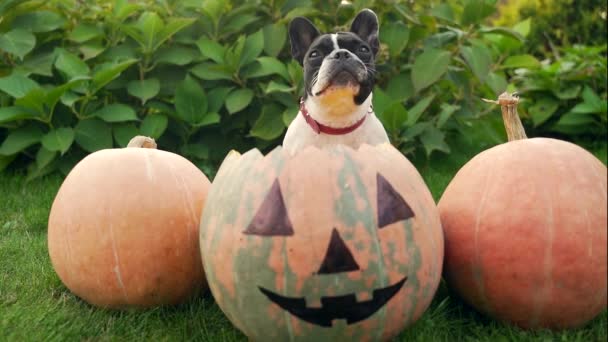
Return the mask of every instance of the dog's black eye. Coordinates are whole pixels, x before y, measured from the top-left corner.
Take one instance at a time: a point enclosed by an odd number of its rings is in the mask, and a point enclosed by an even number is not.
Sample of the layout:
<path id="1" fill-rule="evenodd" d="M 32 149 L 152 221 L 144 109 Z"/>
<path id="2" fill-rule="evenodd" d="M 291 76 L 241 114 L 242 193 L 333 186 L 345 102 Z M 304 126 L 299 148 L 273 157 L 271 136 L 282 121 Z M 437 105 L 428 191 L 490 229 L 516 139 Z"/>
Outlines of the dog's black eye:
<path id="1" fill-rule="evenodd" d="M 318 55 L 320 55 L 318 51 L 314 50 L 309 54 L 310 59 L 311 58 L 315 58 L 320 56 Z"/>
<path id="2" fill-rule="evenodd" d="M 365 53 L 369 52 L 369 48 L 368 48 L 365 46 L 360 46 L 359 51 Z"/>

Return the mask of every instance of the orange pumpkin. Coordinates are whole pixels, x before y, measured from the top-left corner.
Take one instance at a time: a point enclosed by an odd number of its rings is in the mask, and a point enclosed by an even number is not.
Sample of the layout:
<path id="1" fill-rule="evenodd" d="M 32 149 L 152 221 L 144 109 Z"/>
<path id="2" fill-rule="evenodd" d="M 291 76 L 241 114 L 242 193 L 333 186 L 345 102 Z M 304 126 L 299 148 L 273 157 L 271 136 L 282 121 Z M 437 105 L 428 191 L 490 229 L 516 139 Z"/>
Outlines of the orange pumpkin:
<path id="1" fill-rule="evenodd" d="M 335 341 L 349 339 L 358 341 L 390 339 L 419 318 L 431 302 L 440 280 L 443 258 L 443 239 L 437 209 L 429 191 L 415 168 L 393 147 L 387 144 L 374 147 L 364 145 L 357 150 L 342 146 L 332 146 L 322 150 L 310 147 L 292 155 L 278 147 L 265 157 L 255 149 L 241 156 L 235 152 L 226 157 L 212 185 L 201 223 L 201 250 L 208 282 L 218 304 L 232 322 L 253 341 L 284 341 L 292 339 L 316 341 Z"/>
<path id="2" fill-rule="evenodd" d="M 155 149 L 156 145 L 151 138 L 135 137 L 127 148 L 102 150 L 89 155 L 74 167 L 62 184 L 52 206 L 48 226 L 48 244 L 50 257 L 55 270 L 63 282 L 71 291 L 91 304 L 110 308 L 133 307 L 147 307 L 179 303 L 206 286 L 199 254 L 198 236 L 199 216 L 205 202 L 209 181 L 202 172 L 187 160 L 175 154 Z"/>
<path id="3" fill-rule="evenodd" d="M 446 239 L 446 255 L 445 272 L 448 284 L 475 308 L 498 319 L 510 322 L 525 328 L 565 328 L 583 325 L 606 308 L 607 272 L 607 168 L 587 151 L 573 144 L 559 140 L 543 138 L 527 139 L 516 111 L 517 98 L 504 93 L 499 99 L 510 141 L 485 151 L 475 157 L 460 170 L 445 191 L 438 205 Z"/>

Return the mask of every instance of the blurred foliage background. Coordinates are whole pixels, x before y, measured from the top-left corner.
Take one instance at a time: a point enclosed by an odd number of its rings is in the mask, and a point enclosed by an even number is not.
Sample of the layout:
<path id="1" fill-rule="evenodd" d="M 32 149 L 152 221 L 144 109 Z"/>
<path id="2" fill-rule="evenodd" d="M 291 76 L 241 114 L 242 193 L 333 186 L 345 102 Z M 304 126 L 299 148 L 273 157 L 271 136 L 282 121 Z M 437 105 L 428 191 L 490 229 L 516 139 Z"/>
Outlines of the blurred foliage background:
<path id="1" fill-rule="evenodd" d="M 584 144 L 606 146 L 607 130 L 606 2 L 602 1 L 547 0 L 349 1 L 286 0 L 231 1 L 159 0 L 78 1 L 74 0 L 5 0 L 0 3 L 0 169 L 27 169 L 30 179 L 58 170 L 66 174 L 85 155 L 100 149 L 124 146 L 133 135 L 142 134 L 157 138 L 160 147 L 186 156 L 211 176 L 229 149 L 243 151 L 255 147 L 265 151 L 279 144 L 287 126 L 298 112 L 297 104 L 302 92 L 302 70 L 290 57 L 287 26 L 292 18 L 305 15 L 323 32 L 347 30 L 354 15 L 362 8 L 371 7 L 380 17 L 381 50 L 377 59 L 377 84 L 374 93 L 374 107 L 395 146 L 413 158 L 441 157 L 467 148 L 480 150 L 506 140 L 498 109 L 481 102 L 481 98 L 495 98 L 500 92 L 518 90 L 523 100 L 519 110 L 530 136 L 551 136 Z"/>

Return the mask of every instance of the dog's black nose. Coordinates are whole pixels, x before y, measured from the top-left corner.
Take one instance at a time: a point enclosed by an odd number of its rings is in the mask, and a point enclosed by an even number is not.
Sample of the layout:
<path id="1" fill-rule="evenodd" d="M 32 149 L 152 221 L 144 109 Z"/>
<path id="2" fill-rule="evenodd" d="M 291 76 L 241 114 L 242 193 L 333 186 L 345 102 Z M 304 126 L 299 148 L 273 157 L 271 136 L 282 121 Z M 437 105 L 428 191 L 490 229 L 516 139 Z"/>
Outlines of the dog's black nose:
<path id="1" fill-rule="evenodd" d="M 339 60 L 344 59 L 349 59 L 350 57 L 350 53 L 347 51 L 337 51 L 334 56 L 334 58 Z"/>

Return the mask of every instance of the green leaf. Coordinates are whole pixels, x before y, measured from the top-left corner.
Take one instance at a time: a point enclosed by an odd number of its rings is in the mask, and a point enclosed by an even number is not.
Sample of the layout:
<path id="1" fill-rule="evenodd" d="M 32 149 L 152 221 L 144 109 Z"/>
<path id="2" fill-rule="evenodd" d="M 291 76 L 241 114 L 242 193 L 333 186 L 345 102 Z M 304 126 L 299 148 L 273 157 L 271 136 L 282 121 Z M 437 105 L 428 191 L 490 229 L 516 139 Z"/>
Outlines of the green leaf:
<path id="1" fill-rule="evenodd" d="M 81 97 L 81 96 L 75 93 L 70 91 L 66 91 L 60 98 L 62 104 L 63 104 L 68 107 L 72 107 L 76 101 L 78 101 Z"/>
<path id="2" fill-rule="evenodd" d="M 397 75 L 391 76 L 386 89 L 387 95 L 393 99 L 404 102 L 413 96 L 415 92 L 411 77 L 411 74 L 407 72 L 404 72 Z"/>
<path id="3" fill-rule="evenodd" d="M 8 156 L 20 152 L 30 146 L 39 142 L 43 135 L 42 131 L 39 127 L 31 124 L 18 128 L 10 132 L 6 138 L 0 146 L 0 155 Z"/>
<path id="4" fill-rule="evenodd" d="M 209 158 L 209 146 L 201 144 L 202 143 L 193 143 L 189 144 L 183 145 L 180 151 L 181 154 L 186 156 L 190 158 L 205 159 Z"/>
<path id="5" fill-rule="evenodd" d="M 450 4 L 446 3 L 441 3 L 431 9 L 430 14 L 436 17 L 437 18 L 451 22 L 454 22 L 454 13 L 452 8 Z"/>
<path id="6" fill-rule="evenodd" d="M 241 75 L 245 78 L 253 78 L 266 76 L 275 74 L 283 77 L 286 81 L 290 81 L 289 75 L 285 66 L 281 61 L 276 58 L 263 56 L 258 58 L 256 63 L 251 64 Z"/>
<path id="7" fill-rule="evenodd" d="M 62 155 L 69 149 L 73 142 L 74 138 L 74 130 L 70 127 L 61 127 L 63 128 L 54 129 L 47 133 L 41 140 L 42 144 L 47 150 L 55 152 L 60 152 Z"/>
<path id="8" fill-rule="evenodd" d="M 204 116 L 202 120 L 195 126 L 200 127 L 211 125 L 217 123 L 219 123 L 221 118 L 219 114 L 217 113 L 207 112 Z"/>
<path id="9" fill-rule="evenodd" d="M 459 105 L 454 105 L 446 103 L 443 103 L 440 105 L 441 111 L 437 118 L 437 122 L 436 127 L 439 128 L 443 127 L 443 126 L 448 120 L 452 115 L 454 112 L 461 108 Z"/>
<path id="10" fill-rule="evenodd" d="M 37 113 L 37 115 L 43 115 L 47 112 L 44 107 L 45 101 L 46 95 L 47 97 L 46 91 L 42 88 L 33 88 L 26 94 L 22 97 L 15 100 L 15 105 L 26 108 L 32 111 Z"/>
<path id="11" fill-rule="evenodd" d="M 239 14 L 241 15 L 236 15 L 224 25 L 220 29 L 222 34 L 226 35 L 244 31 L 247 25 L 251 24 L 254 22 L 259 20 L 261 18 L 255 14 Z"/>
<path id="12" fill-rule="evenodd" d="M 606 113 L 607 109 L 607 105 L 606 100 L 602 100 L 589 86 L 585 86 L 583 90 L 582 95 L 584 102 L 589 109 L 581 110 L 575 110 L 578 105 L 571 110 L 576 113 L 587 113 L 591 112 L 596 113 Z"/>
<path id="13" fill-rule="evenodd" d="M 77 43 L 83 43 L 96 38 L 103 36 L 104 32 L 96 25 L 85 23 L 81 23 L 72 30 L 68 35 L 68 39 Z"/>
<path id="14" fill-rule="evenodd" d="M 496 96 L 497 96 L 505 91 L 506 91 L 507 87 L 508 87 L 508 83 L 503 73 L 495 72 L 491 72 L 486 79 L 485 82 L 493 91 Z"/>
<path id="15" fill-rule="evenodd" d="M 102 53 L 107 48 L 99 41 L 90 41 L 83 43 L 80 47 L 79 45 L 79 50 L 83 56 L 83 60 L 87 60 L 95 57 Z"/>
<path id="16" fill-rule="evenodd" d="M 152 51 L 156 50 L 166 41 L 178 32 L 191 24 L 196 20 L 192 18 L 170 18 L 161 30 L 159 31 L 153 46 Z"/>
<path id="17" fill-rule="evenodd" d="M 36 39 L 34 35 L 28 31 L 21 29 L 14 29 L 8 32 L 7 32 L 0 35 L 0 49 L 6 52 L 16 56 L 23 61 L 24 56 L 28 54 L 35 47 L 36 43 Z"/>
<path id="18" fill-rule="evenodd" d="M 428 49 L 416 57 L 412 70 L 412 82 L 417 92 L 431 85 L 441 78 L 446 71 L 447 71 L 451 56 L 450 52 L 448 51 L 436 49 Z"/>
<path id="19" fill-rule="evenodd" d="M 274 81 L 270 81 L 265 90 L 264 89 L 265 94 L 268 94 L 276 92 L 285 93 L 289 93 L 296 89 L 292 86 L 287 85 L 283 83 L 279 83 Z"/>
<path id="20" fill-rule="evenodd" d="M 203 38 L 199 39 L 196 44 L 200 51 L 203 56 L 212 60 L 219 64 L 224 63 L 224 58 L 226 51 L 225 47 L 218 43 L 212 40 L 203 37 Z"/>
<path id="21" fill-rule="evenodd" d="M 450 149 L 445 140 L 445 136 L 443 132 L 437 128 L 433 126 L 429 126 L 420 136 L 420 140 L 425 150 L 427 157 L 430 157 L 431 153 L 436 150 L 441 151 L 446 153 L 450 153 Z"/>
<path id="22" fill-rule="evenodd" d="M 132 3 L 126 0 L 119 0 L 115 1 L 114 0 L 113 15 L 119 22 L 121 22 L 139 10 L 143 6 L 138 3 Z"/>
<path id="23" fill-rule="evenodd" d="M 253 98 L 254 92 L 250 89 L 244 88 L 246 89 L 238 89 L 230 93 L 226 99 L 225 104 L 226 108 L 231 115 L 242 110 L 250 104 Z"/>
<path id="24" fill-rule="evenodd" d="M 520 42 L 524 42 L 525 39 L 523 35 L 516 31 L 515 30 L 503 27 L 489 27 L 487 28 L 482 28 L 479 30 L 481 33 L 488 34 L 496 34 L 508 37 L 513 38 Z"/>
<path id="25" fill-rule="evenodd" d="M 215 87 L 209 91 L 208 96 L 208 112 L 219 112 L 224 104 L 226 98 L 231 91 L 232 91 L 233 87 Z"/>
<path id="26" fill-rule="evenodd" d="M 287 35 L 287 30 L 285 25 L 281 23 L 275 23 L 264 26 L 263 31 L 264 47 L 264 51 L 268 56 L 277 57 L 281 51 L 285 43 Z"/>
<path id="27" fill-rule="evenodd" d="M 195 59 L 197 54 L 196 50 L 190 48 L 178 46 L 174 46 L 161 49 L 163 48 L 159 49 L 155 56 L 155 62 L 159 64 L 166 64 L 182 66 L 186 65 L 190 63 Z"/>
<path id="28" fill-rule="evenodd" d="M 49 89 L 47 87 L 46 95 L 44 99 L 44 102 L 50 112 L 52 112 L 56 104 L 65 93 L 81 84 L 85 81 L 91 78 L 84 76 L 82 77 L 76 77 L 72 79 L 68 82 L 62 85 L 57 86 Z"/>
<path id="29" fill-rule="evenodd" d="M 294 106 L 295 107 L 290 107 L 286 108 L 282 115 L 282 119 L 285 126 L 288 127 L 298 114 L 299 112 L 299 108 Z"/>
<path id="30" fill-rule="evenodd" d="M 139 18 L 136 24 L 131 27 L 135 30 L 129 30 L 125 32 L 140 44 L 145 54 L 153 52 L 157 37 L 165 25 L 158 14 L 154 12 L 143 12 Z"/>
<path id="31" fill-rule="evenodd" d="M 65 75 L 69 79 L 74 77 L 85 76 L 90 74 L 90 70 L 87 64 L 77 56 L 67 51 L 63 50 L 59 54 L 55 63 L 55 67 Z"/>
<path id="32" fill-rule="evenodd" d="M 55 151 L 50 151 L 43 146 L 41 146 L 36 155 L 35 161 L 36 165 L 36 166 L 39 170 L 42 169 L 47 166 L 56 158 L 58 153 Z"/>
<path id="33" fill-rule="evenodd" d="M 278 105 L 274 103 L 270 103 L 263 106 L 261 115 L 258 117 L 250 131 L 251 136 L 264 140 L 272 140 L 278 137 L 283 133 L 285 126 L 281 120 L 282 108 Z"/>
<path id="34" fill-rule="evenodd" d="M 402 125 L 406 122 L 408 116 L 408 112 L 401 103 L 395 102 L 397 103 L 393 103 L 381 112 L 378 112 L 379 118 L 386 129 L 390 135 L 398 134 L 401 130 Z"/>
<path id="35" fill-rule="evenodd" d="M 79 146 L 81 146 L 86 152 L 94 152 L 103 149 L 112 148 L 112 130 L 110 125 L 96 118 L 91 119 L 80 120 L 75 127 L 75 140 Z"/>
<path id="36" fill-rule="evenodd" d="M 564 89 L 552 89 L 552 92 L 558 99 L 563 100 L 568 100 L 573 99 L 579 96 L 582 86 L 580 85 L 574 85 Z"/>
<path id="37" fill-rule="evenodd" d="M 529 35 L 531 28 L 531 18 L 528 18 L 518 23 L 513 26 L 513 30 L 521 35 L 521 36 L 526 37 Z"/>
<path id="38" fill-rule="evenodd" d="M 168 125 L 168 120 L 167 116 L 159 114 L 155 114 L 151 115 L 147 115 L 143 121 L 140 127 L 140 131 L 143 135 L 151 137 L 155 139 L 159 139 L 165 131 Z"/>
<path id="39" fill-rule="evenodd" d="M 384 25 L 380 31 L 380 41 L 388 45 L 390 56 L 394 58 L 400 55 L 407 45 L 409 40 L 410 30 L 402 21 L 397 21 Z"/>
<path id="40" fill-rule="evenodd" d="M 210 63 L 205 62 L 197 65 L 189 70 L 196 76 L 204 80 L 233 80 L 232 74 L 225 65 L 221 65 Z"/>
<path id="41" fill-rule="evenodd" d="M 492 57 L 490 52 L 486 46 L 480 44 L 476 44 L 472 46 L 465 46 L 461 48 L 461 53 L 468 65 L 471 70 L 480 82 L 484 82 L 490 70 L 491 65 L 492 61 Z"/>
<path id="42" fill-rule="evenodd" d="M 532 119 L 535 127 L 537 127 L 546 121 L 555 113 L 559 106 L 559 102 L 554 99 L 550 97 L 542 97 L 532 106 L 528 108 L 528 112 Z"/>
<path id="43" fill-rule="evenodd" d="M 467 26 L 473 24 L 477 24 L 487 17 L 494 13 L 495 9 L 493 0 L 469 0 L 465 2 L 461 22 L 463 26 Z"/>
<path id="44" fill-rule="evenodd" d="M 373 99 L 372 97 L 374 112 L 381 117 L 382 117 L 384 111 L 388 109 L 394 102 L 399 102 L 398 98 L 393 98 L 386 93 L 379 87 L 374 90 Z"/>
<path id="45" fill-rule="evenodd" d="M 260 30 L 255 33 L 251 35 L 246 38 L 242 54 L 241 54 L 239 66 L 244 66 L 254 61 L 260 55 L 264 48 L 264 37 L 263 30 Z"/>
<path id="46" fill-rule="evenodd" d="M 112 130 L 114 137 L 114 139 L 118 145 L 118 146 L 122 147 L 126 147 L 131 139 L 136 136 L 141 134 L 135 125 L 135 124 L 130 122 L 131 123 L 120 123 L 112 125 Z M 145 133 L 141 133 L 142 135 L 146 135 Z"/>
<path id="47" fill-rule="evenodd" d="M 36 113 L 29 109 L 17 106 L 13 106 L 9 107 L 0 107 L 0 124 L 10 123 L 19 120 L 31 118 L 36 116 Z"/>
<path id="48" fill-rule="evenodd" d="M 140 99 L 144 105 L 147 100 L 152 98 L 158 94 L 160 90 L 160 83 L 158 79 L 154 78 L 143 80 L 135 80 L 128 83 L 127 89 L 129 94 Z"/>
<path id="49" fill-rule="evenodd" d="M 54 12 L 42 10 L 44 11 L 37 11 L 24 14 L 17 17 L 11 22 L 11 28 L 16 29 L 21 29 L 36 33 L 47 32 L 55 30 L 63 26 L 66 21 L 60 14 Z"/>
<path id="50" fill-rule="evenodd" d="M 508 57 L 502 64 L 502 68 L 523 68 L 532 69 L 539 68 L 541 65 L 539 61 L 533 56 L 528 54 L 518 55 Z"/>
<path id="51" fill-rule="evenodd" d="M 187 76 L 185 80 L 177 87 L 175 94 L 175 104 L 177 116 L 182 120 L 194 125 L 195 125 L 201 122 L 207 112 L 208 106 L 207 100 L 204 91 L 196 80 L 189 76 Z"/>
<path id="52" fill-rule="evenodd" d="M 92 114 L 91 116 L 97 117 L 101 119 L 106 122 L 115 122 L 134 121 L 138 120 L 137 114 L 132 107 L 123 104 L 115 103 L 103 107 Z"/>
<path id="53" fill-rule="evenodd" d="M 410 127 L 406 128 L 401 136 L 403 138 L 407 141 L 412 141 L 417 137 L 421 135 L 427 128 L 432 125 L 432 123 L 427 121 L 423 122 L 419 122 L 415 124 Z"/>
<path id="54" fill-rule="evenodd" d="M 592 124 L 595 121 L 592 114 L 587 114 L 569 112 L 560 117 L 560 119 L 553 125 L 552 130 L 563 133 L 576 135 L 585 133 L 588 129 L 588 125 Z"/>
<path id="55" fill-rule="evenodd" d="M 110 82 L 119 76 L 126 69 L 133 64 L 138 61 L 134 59 L 130 59 L 122 62 L 116 63 L 110 63 L 102 65 L 99 69 L 95 71 L 92 81 L 93 85 L 94 92 L 96 92 Z"/>
<path id="56" fill-rule="evenodd" d="M 21 98 L 34 89 L 40 86 L 34 81 L 25 76 L 15 73 L 10 74 L 12 75 L 0 78 L 0 90 L 15 98 Z"/>
<path id="57" fill-rule="evenodd" d="M 29 55 L 20 66 L 20 70 L 24 70 L 24 74 L 30 74 L 30 73 L 49 77 L 53 76 L 52 70 L 53 64 L 55 60 L 55 53 L 41 53 L 36 55 Z"/>
<path id="58" fill-rule="evenodd" d="M 432 102 L 435 97 L 435 94 L 430 94 L 418 102 L 410 109 L 408 111 L 407 126 L 411 126 L 417 122 L 420 117 L 426 109 Z"/>

